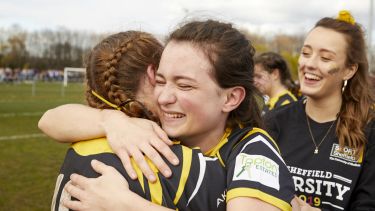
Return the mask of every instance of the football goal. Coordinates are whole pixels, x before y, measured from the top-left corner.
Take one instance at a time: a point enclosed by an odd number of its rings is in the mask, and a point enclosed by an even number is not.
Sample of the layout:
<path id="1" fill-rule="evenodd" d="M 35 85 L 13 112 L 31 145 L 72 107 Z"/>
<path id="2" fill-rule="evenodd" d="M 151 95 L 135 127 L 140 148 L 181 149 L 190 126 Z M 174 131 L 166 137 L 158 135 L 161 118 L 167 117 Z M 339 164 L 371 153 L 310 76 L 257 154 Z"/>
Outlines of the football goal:
<path id="1" fill-rule="evenodd" d="M 69 82 L 83 82 L 86 73 L 86 69 L 85 68 L 69 67 L 65 67 L 64 70 L 63 86 L 65 87 L 67 86 Z"/>

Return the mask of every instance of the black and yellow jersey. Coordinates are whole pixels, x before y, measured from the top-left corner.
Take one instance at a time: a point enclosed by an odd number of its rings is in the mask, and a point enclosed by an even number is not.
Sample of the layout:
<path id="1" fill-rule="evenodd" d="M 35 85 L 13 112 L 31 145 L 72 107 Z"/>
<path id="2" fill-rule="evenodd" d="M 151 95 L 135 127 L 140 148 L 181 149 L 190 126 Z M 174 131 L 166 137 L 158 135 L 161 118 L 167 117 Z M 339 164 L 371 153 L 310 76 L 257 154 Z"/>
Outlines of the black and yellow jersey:
<path id="1" fill-rule="evenodd" d="M 294 186 L 288 170 L 279 155 L 277 147 L 267 133 L 259 128 L 243 128 L 227 129 L 219 143 L 205 155 L 198 149 L 191 149 L 179 144 L 172 145 L 172 151 L 180 158 L 180 163 L 177 167 L 167 162 L 173 173 L 170 178 L 166 178 L 149 162 L 153 170 L 157 175 L 157 183 L 149 183 L 133 161 L 139 180 L 131 180 L 125 171 L 120 160 L 111 150 L 105 138 L 79 142 L 74 144 L 68 151 L 60 172 L 56 185 L 52 208 L 54 210 L 59 210 L 61 200 L 69 196 L 63 189 L 72 173 L 77 173 L 91 178 L 100 176 L 91 167 L 90 163 L 92 159 L 96 159 L 116 168 L 128 181 L 130 189 L 142 197 L 159 205 L 178 210 L 226 210 L 226 202 L 236 197 L 255 197 L 272 204 L 283 210 L 291 210 L 290 202 L 294 194 Z"/>
<path id="2" fill-rule="evenodd" d="M 282 92 L 278 95 L 269 99 L 270 100 L 266 103 L 267 111 L 286 105 L 293 102 L 297 101 L 297 99 L 290 91 L 286 90 L 283 92 Z"/>
<path id="3" fill-rule="evenodd" d="M 120 160 L 111 150 L 105 138 L 86 141 L 77 142 L 68 150 L 57 181 L 52 205 L 54 210 L 63 210 L 60 205 L 62 200 L 69 197 L 63 188 L 69 180 L 70 175 L 74 173 L 80 174 L 86 177 L 94 178 L 100 176 L 92 168 L 90 164 L 92 159 L 98 160 L 117 169 L 125 178 L 128 182 L 130 190 L 144 198 L 157 204 L 174 209 L 183 210 L 225 210 L 225 203 L 217 204 L 217 198 L 224 198 L 225 190 L 225 169 L 221 168 L 217 158 L 205 157 L 199 149 L 191 149 L 177 143 L 171 147 L 173 152 L 177 155 L 181 163 L 177 166 L 172 165 L 167 162 L 173 173 L 171 177 L 167 179 L 159 173 L 155 166 L 149 160 L 148 162 L 157 176 L 157 183 L 152 183 L 147 181 L 133 160 L 132 161 L 139 180 L 132 180 L 126 172 Z M 210 168 L 210 172 L 205 170 Z"/>
<path id="4" fill-rule="evenodd" d="M 225 168 L 227 173 L 226 184 L 227 193 L 226 200 L 227 202 L 232 199 L 238 197 L 254 197 L 271 204 L 283 210 L 291 210 L 290 203 L 294 196 L 294 187 L 292 178 L 281 156 L 277 145 L 269 135 L 264 130 L 257 128 L 237 128 L 232 130 L 228 129 L 218 145 L 209 151 L 206 155 L 217 157 L 221 165 Z"/>

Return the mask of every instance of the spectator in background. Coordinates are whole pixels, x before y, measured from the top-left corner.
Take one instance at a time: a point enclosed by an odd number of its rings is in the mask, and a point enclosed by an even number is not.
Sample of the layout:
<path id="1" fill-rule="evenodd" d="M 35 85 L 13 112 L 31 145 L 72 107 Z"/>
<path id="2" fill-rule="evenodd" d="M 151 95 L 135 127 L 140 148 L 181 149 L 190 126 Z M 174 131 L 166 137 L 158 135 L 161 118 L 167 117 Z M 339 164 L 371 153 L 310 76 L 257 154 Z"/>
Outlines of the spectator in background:
<path id="1" fill-rule="evenodd" d="M 5 70 L 2 68 L 0 68 L 0 82 L 3 82 L 5 78 Z"/>
<path id="2" fill-rule="evenodd" d="M 299 90 L 291 78 L 291 76 L 287 64 L 280 54 L 272 52 L 267 52 L 261 54 L 255 58 L 254 84 L 262 94 L 267 96 L 268 98 L 265 109 L 262 111 L 266 112 L 275 108 L 288 104 L 297 100 L 296 96 L 291 92 L 295 92 Z"/>

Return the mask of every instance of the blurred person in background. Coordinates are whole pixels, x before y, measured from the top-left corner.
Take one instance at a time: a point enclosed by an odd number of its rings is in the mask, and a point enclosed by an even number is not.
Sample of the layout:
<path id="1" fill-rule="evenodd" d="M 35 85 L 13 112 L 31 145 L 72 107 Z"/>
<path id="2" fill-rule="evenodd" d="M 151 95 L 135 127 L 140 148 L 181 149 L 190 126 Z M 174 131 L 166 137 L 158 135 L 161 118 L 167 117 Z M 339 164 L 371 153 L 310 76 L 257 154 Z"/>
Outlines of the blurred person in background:
<path id="1" fill-rule="evenodd" d="M 283 106 L 296 101 L 297 99 L 295 95 L 298 91 L 298 87 L 294 83 L 291 77 L 286 61 L 279 54 L 272 52 L 267 52 L 261 54 L 255 58 L 254 79 L 254 84 L 262 94 L 266 96 L 266 102 L 265 107 L 262 111 L 266 112 L 275 108 Z"/>

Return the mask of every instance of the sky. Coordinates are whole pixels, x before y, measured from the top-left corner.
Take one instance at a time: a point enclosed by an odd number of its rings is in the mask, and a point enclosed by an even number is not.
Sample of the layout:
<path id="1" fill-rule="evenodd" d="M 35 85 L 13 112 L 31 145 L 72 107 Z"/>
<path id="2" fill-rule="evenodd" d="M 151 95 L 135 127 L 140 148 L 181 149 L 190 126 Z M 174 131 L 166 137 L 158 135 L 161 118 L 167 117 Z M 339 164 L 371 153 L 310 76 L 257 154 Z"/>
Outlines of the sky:
<path id="1" fill-rule="evenodd" d="M 251 0 L 0 0 L 0 28 L 7 28 L 15 24 L 29 31 L 45 29 L 57 29 L 62 27 L 67 29 L 102 33 L 115 32 L 127 30 L 142 30 L 155 34 L 164 35 L 173 30 L 180 22 L 198 18 L 213 18 L 234 23 L 237 27 L 247 29 L 252 32 L 266 36 L 278 33 L 293 34 L 305 34 L 321 17 L 335 17 L 339 10 L 345 9 L 351 11 L 356 21 L 362 24 L 366 30 L 369 28 L 370 16 L 370 0 Z M 372 43 L 375 44 L 375 21 L 373 21 Z"/>

